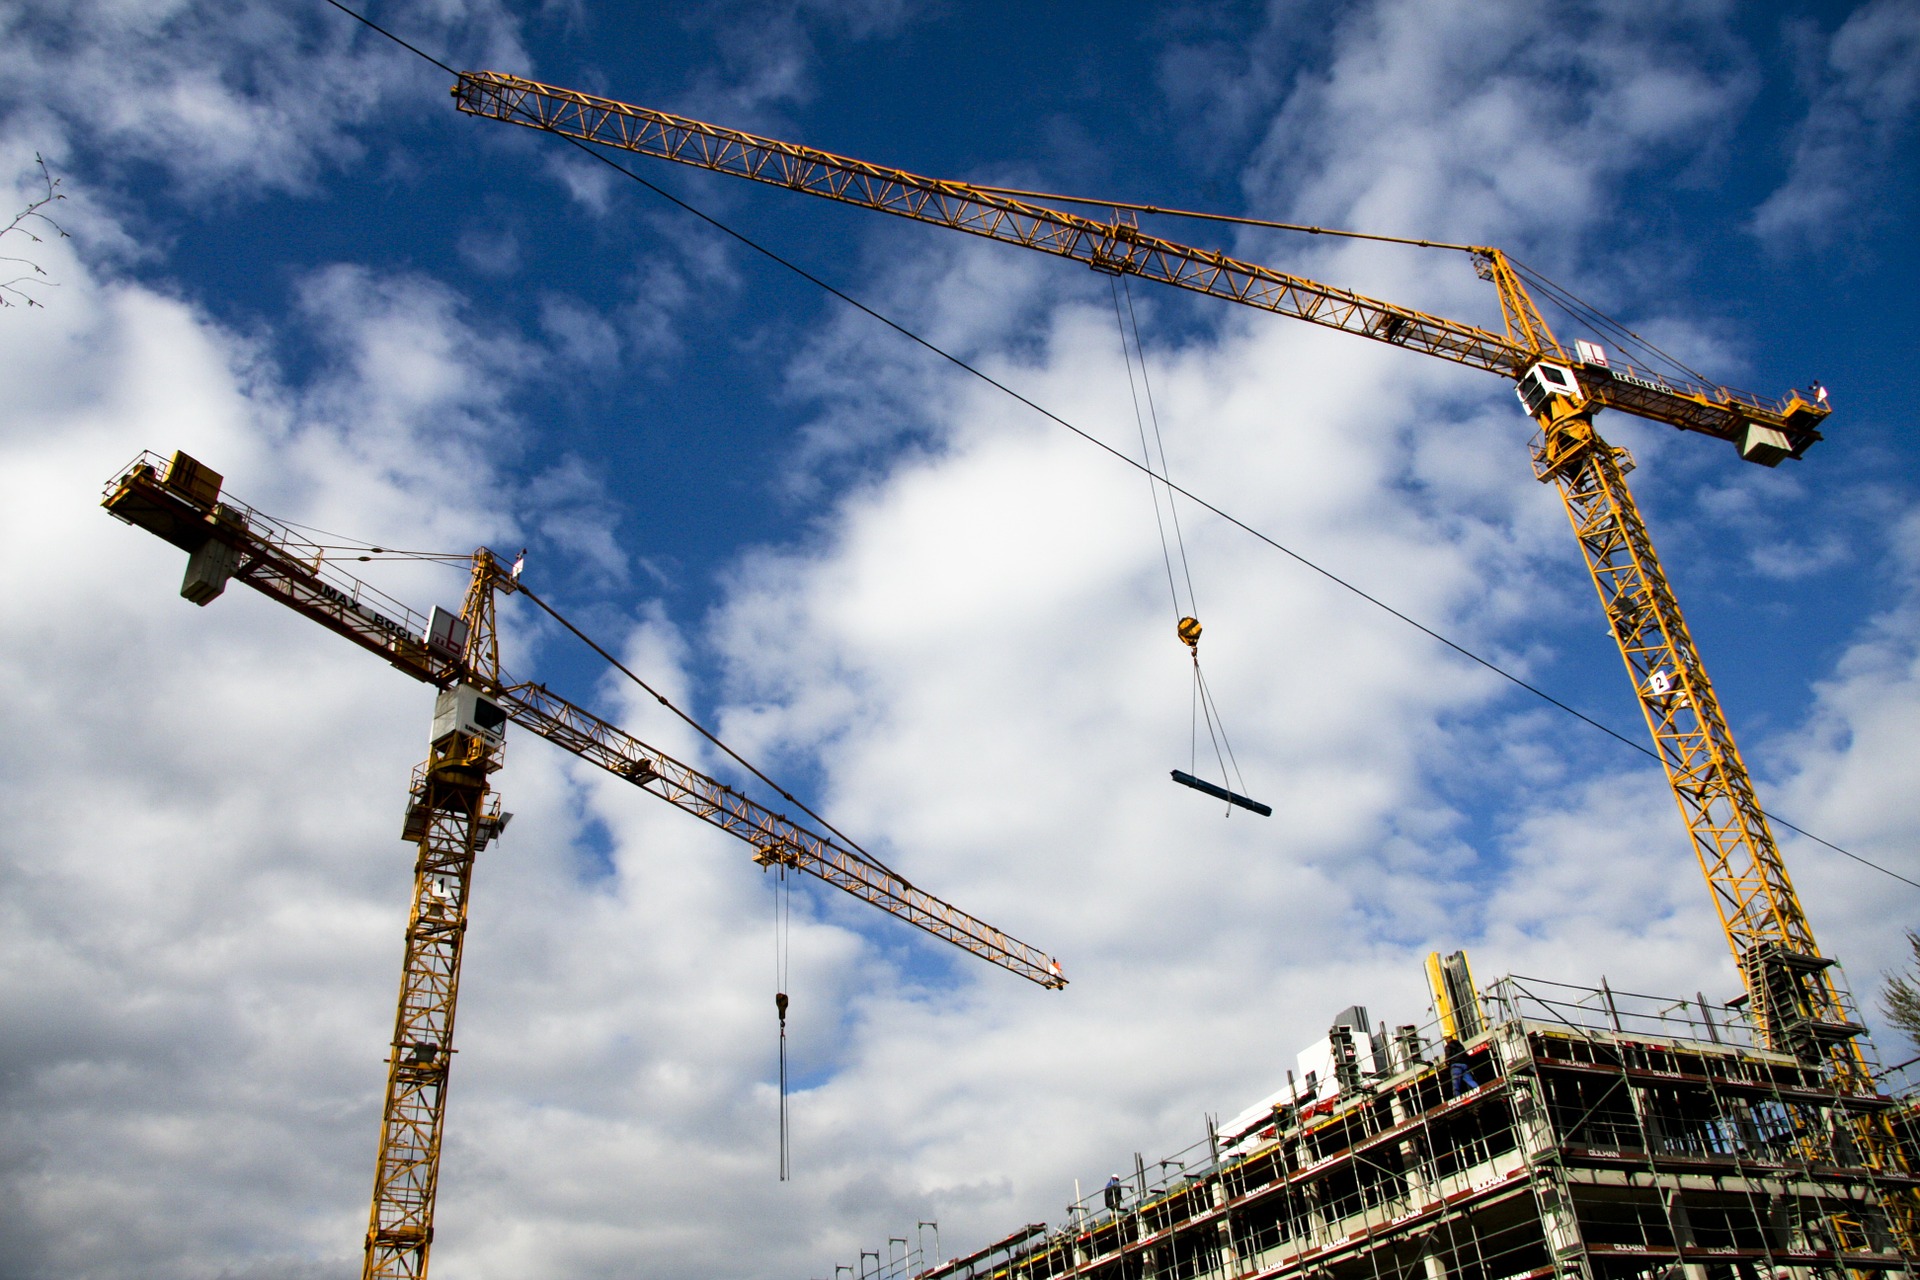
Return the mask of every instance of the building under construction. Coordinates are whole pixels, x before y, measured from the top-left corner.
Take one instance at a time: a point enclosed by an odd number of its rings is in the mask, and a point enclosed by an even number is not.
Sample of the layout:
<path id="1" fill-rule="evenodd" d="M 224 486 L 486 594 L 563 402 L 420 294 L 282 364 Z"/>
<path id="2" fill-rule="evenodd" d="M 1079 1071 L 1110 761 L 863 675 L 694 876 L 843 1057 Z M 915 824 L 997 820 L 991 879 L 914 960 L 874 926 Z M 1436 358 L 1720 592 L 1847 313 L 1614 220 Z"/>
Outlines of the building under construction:
<path id="1" fill-rule="evenodd" d="M 1780 1280 L 1909 1270 L 1905 1208 L 1920 1182 L 1883 1154 L 1897 1104 L 1873 1090 L 1841 1088 L 1826 1065 L 1762 1047 L 1743 1006 L 1715 1007 L 1698 998 L 1669 1001 L 1508 976 L 1475 997 L 1460 957 L 1436 986 L 1438 1025 L 1373 1029 L 1363 1008 L 1346 1010 L 1280 1093 L 1188 1150 L 1151 1165 L 1135 1157 L 1132 1176 L 1072 1206 L 1061 1228 L 1035 1224 L 984 1250 L 919 1272 L 919 1280 L 1035 1280 L 1062 1275 L 1114 1280 L 1297 1276 L 1314 1280 L 1520 1280 L 1551 1275 L 1596 1280 Z M 1452 1064 L 1434 1042 L 1461 1033 Z"/>

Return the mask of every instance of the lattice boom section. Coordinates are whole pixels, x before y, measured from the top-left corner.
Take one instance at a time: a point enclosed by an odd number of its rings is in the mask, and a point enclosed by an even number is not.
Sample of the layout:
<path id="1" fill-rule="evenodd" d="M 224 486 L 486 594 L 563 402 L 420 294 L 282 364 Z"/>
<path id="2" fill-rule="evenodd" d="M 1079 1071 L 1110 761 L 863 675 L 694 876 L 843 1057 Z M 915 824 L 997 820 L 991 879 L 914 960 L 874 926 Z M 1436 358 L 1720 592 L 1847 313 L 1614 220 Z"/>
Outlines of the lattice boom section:
<path id="1" fill-rule="evenodd" d="M 1499 334 L 1365 297 L 1262 266 L 1144 234 L 1129 224 L 1109 224 L 937 179 L 497 73 L 462 73 L 453 93 L 461 111 L 800 191 L 1086 262 L 1105 271 L 1129 273 L 1517 377 L 1529 363 L 1527 354 Z"/>
<path id="2" fill-rule="evenodd" d="M 668 756 L 536 684 L 505 684 L 496 695 L 514 722 L 756 847 L 759 861 L 785 863 L 871 903 L 933 935 L 1046 987 L 1059 988 L 1066 982 L 1048 955 L 897 877 L 875 863 L 773 813 L 712 778 Z"/>
<path id="3" fill-rule="evenodd" d="M 1837 1082 L 1847 1089 L 1867 1089 L 1872 1075 L 1838 970 L 1822 957 L 1701 660 L 1623 477 L 1631 459 L 1596 436 L 1584 412 L 1547 421 L 1535 451 L 1536 473 L 1555 482 L 1583 552 L 1719 913 L 1733 956 L 1774 1047 L 1829 1062 Z M 1887 1144 L 1868 1134 L 1869 1145 L 1883 1151 Z"/>
<path id="4" fill-rule="evenodd" d="M 1535 358 L 1555 354 L 1543 322 L 1536 333 L 1503 335 L 1141 232 L 1129 221 L 1102 222 L 958 182 L 942 180 L 500 73 L 462 72 L 453 92 L 463 112 L 819 196 L 1081 261 L 1102 271 L 1132 274 L 1517 378 Z M 1662 374 L 1625 367 L 1588 369 L 1589 392 L 1598 403 L 1681 428 L 1738 441 L 1750 422 L 1791 429 L 1797 453 L 1820 436 L 1813 426 L 1827 412 L 1820 406 L 1775 401 L 1723 387 L 1674 382 Z"/>

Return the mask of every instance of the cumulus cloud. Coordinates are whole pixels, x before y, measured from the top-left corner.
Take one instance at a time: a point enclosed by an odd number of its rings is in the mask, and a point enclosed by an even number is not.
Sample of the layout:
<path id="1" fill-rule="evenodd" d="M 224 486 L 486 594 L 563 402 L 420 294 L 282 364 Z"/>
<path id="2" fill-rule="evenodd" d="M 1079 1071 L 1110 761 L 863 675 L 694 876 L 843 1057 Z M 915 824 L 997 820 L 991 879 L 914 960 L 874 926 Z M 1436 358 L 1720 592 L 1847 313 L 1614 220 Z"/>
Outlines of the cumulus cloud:
<path id="1" fill-rule="evenodd" d="M 1724 133 L 1754 86 L 1720 25 L 1721 6 L 1702 2 L 1650 10 L 1586 5 L 1552 9 L 1522 3 L 1369 6 L 1347 11 L 1324 70 L 1302 77 L 1275 116 L 1246 179 L 1250 205 L 1295 220 L 1530 250 L 1533 242 L 1563 252 L 1623 197 L 1618 178 L 1672 154 L 1693 155 Z M 1274 22 L 1298 22 L 1297 16 L 1277 7 Z"/>
<path id="2" fill-rule="evenodd" d="M 827 400 L 804 456 L 868 463 L 806 543 L 746 563 L 715 632 L 730 661 L 729 732 L 772 753 L 821 760 L 835 812 L 894 838 L 972 900 L 1050 903 L 1041 940 L 1067 958 L 1072 1000 L 1020 1025 L 1017 1056 L 973 1064 L 967 1025 L 894 1068 L 886 1079 L 928 1073 L 994 1141 L 890 1157 L 886 1185 L 922 1191 L 865 1218 L 868 1242 L 936 1200 L 980 1242 L 1047 1212 L 1075 1176 L 1095 1176 L 1128 1139 L 1183 1145 L 1205 1109 L 1257 1097 L 1341 1004 L 1362 999 L 1395 1021 L 1421 1018 L 1420 954 L 1468 944 L 1486 976 L 1508 970 L 1674 995 L 1732 996 L 1738 981 L 1663 777 L 1614 759 L 1598 768 L 1562 720 L 1516 713 L 1504 687 L 1200 515 L 1187 526 L 1208 630 L 1202 649 L 1253 792 L 1277 806 L 1276 822 L 1201 813 L 1164 775 L 1188 764 L 1188 677 L 1166 608 L 1150 511 L 1140 478 L 953 371 L 929 366 L 848 319 L 810 347 L 795 389 Z M 1755 88 L 1715 6 L 1551 19 L 1521 5 L 1477 13 L 1375 4 L 1342 21 L 1325 72 L 1290 89 L 1248 185 L 1294 216 L 1399 231 L 1513 239 L 1567 260 L 1618 211 L 1624 181 L 1651 165 L 1683 165 L 1729 129 Z M 1200 340 L 1149 342 L 1174 474 L 1224 506 L 1452 634 L 1522 652 L 1541 615 L 1585 618 L 1592 597 L 1559 569 L 1571 552 L 1563 514 L 1525 468 L 1525 426 L 1496 386 L 1342 338 L 1231 315 Z M 1124 448 L 1133 427 L 1111 316 L 1056 265 L 999 265 L 988 248 L 931 246 L 891 280 L 890 310 L 1025 394 Z M 1482 287 L 1464 270 L 1414 268 L 1376 248 L 1315 248 L 1311 275 L 1384 280 L 1463 313 Z M 807 1098 L 853 1124 L 883 1114 L 890 1132 L 923 1124 L 862 1060 Z M 1820 876 L 1832 918 L 1849 921 L 1875 885 Z M 1695 353 L 1719 350 L 1716 334 L 1669 321 L 1662 341 Z M 1006 1185 L 960 1184 L 968 1155 L 1013 1170 Z M 955 1081 L 956 1062 L 994 1075 L 987 1089 Z M 1899 784 L 1878 772 L 1860 781 L 1886 804 Z"/>
<path id="3" fill-rule="evenodd" d="M 353 161 L 364 153 L 353 127 L 376 118 L 392 96 L 416 94 L 422 69 L 417 60 L 331 8 L 296 10 L 238 2 L 184 5 L 167 0 L 39 4 L 29 0 L 0 12 L 0 100 L 16 129 L 55 156 L 81 149 L 111 172 L 142 164 L 160 170 L 185 196 L 230 198 L 248 191 L 305 191 L 325 167 Z M 461 56 L 486 64 L 527 65 L 514 23 L 502 7 L 484 0 L 474 6 L 414 5 L 382 18 L 445 56 Z"/>
<path id="4" fill-rule="evenodd" d="M 739 127 L 760 128 L 779 122 L 789 108 L 812 98 L 817 32 L 858 41 L 877 38 L 901 29 L 913 6 L 905 0 L 726 0 L 689 14 L 688 24 L 711 35 L 718 58 L 697 77 L 687 91 L 688 110 L 697 116 L 734 121 Z"/>
<path id="5" fill-rule="evenodd" d="M 1770 751 L 1772 771 L 1781 776 L 1779 808 L 1799 825 L 1915 880 L 1920 878 L 1912 853 L 1920 812 L 1911 784 L 1915 755 L 1911 729 L 1920 708 L 1920 522 L 1920 505 L 1910 503 L 1893 514 L 1878 558 L 1883 578 L 1896 588 L 1889 606 L 1868 618 L 1825 678 L 1816 683 L 1814 707 L 1805 724 Z M 1861 873 L 1857 865 L 1791 831 L 1779 832 L 1806 900 L 1816 934 L 1852 966 L 1854 985 L 1870 1021 L 1881 1022 L 1873 997 L 1881 973 L 1905 962 L 1900 916 L 1887 928 L 1886 880 Z"/>

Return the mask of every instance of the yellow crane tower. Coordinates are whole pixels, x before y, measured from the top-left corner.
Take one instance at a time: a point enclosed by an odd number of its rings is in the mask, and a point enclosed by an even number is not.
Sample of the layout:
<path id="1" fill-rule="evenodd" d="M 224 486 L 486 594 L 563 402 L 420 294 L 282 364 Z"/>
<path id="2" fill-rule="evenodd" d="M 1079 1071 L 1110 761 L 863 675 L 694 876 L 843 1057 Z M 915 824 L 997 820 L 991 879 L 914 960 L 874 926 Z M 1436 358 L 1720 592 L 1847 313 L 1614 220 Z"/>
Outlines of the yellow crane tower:
<path id="1" fill-rule="evenodd" d="M 1584 344 L 1572 358 L 1555 338 L 1506 255 L 1494 247 L 1457 245 L 1498 292 L 1506 331 L 1498 333 L 1145 233 L 1136 215 L 1168 211 L 1108 201 L 1071 201 L 1114 210 L 1107 222 L 1036 203 L 1036 194 L 933 178 L 501 73 L 462 72 L 451 92 L 463 112 L 794 190 L 1084 262 L 1098 271 L 1153 280 L 1500 374 L 1514 382 L 1526 413 L 1540 430 L 1532 445 L 1535 474 L 1558 488 L 1694 846 L 1758 1022 L 1773 1047 L 1828 1064 L 1841 1088 L 1872 1088 L 1850 995 L 1815 941 L 1769 825 L 1624 477 L 1633 464 L 1626 451 L 1605 442 L 1593 428 L 1594 415 L 1606 407 L 1732 443 L 1746 460 L 1771 467 L 1816 443 L 1827 406 L 1793 392 L 1779 399 L 1681 380 L 1614 361 Z"/>
<path id="2" fill-rule="evenodd" d="M 420 614 L 329 563 L 324 550 L 285 525 L 221 493 L 222 476 L 178 452 L 169 461 L 146 453 L 109 482 L 103 505 L 114 515 L 190 553 L 181 595 L 205 606 L 236 579 L 363 647 L 415 679 L 438 688 L 427 759 L 414 770 L 403 834 L 418 852 L 362 1276 L 423 1280 L 427 1272 L 470 881 L 475 858 L 509 821 L 488 781 L 503 762 L 504 729 L 510 721 L 749 843 L 756 863 L 810 874 L 979 957 L 1047 988 L 1065 987 L 1060 967 L 1051 957 L 903 880 L 876 860 L 785 818 L 539 685 L 513 679 L 501 670 L 496 622 L 496 596 L 521 590 L 518 579 L 484 548 L 474 552 L 463 609 Z"/>

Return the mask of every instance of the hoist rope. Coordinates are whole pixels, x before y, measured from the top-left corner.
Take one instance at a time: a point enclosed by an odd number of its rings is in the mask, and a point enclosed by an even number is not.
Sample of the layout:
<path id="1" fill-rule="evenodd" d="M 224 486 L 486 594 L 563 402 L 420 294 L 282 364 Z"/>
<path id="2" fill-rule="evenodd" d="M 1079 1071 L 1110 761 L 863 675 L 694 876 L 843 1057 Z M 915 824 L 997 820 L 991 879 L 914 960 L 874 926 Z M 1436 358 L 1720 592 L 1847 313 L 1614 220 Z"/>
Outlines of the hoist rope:
<path id="1" fill-rule="evenodd" d="M 1508 255 L 1507 260 L 1522 277 L 1569 315 L 1599 331 L 1609 334 L 1622 346 L 1637 348 L 1700 383 L 1711 386 L 1712 380 L 1569 291 Z"/>
<path id="2" fill-rule="evenodd" d="M 1124 211 L 1351 239 L 1473 253 L 1481 252 L 1480 246 L 1426 239 L 1357 231 L 1241 216 L 982 184 L 968 184 L 974 189 L 988 194 L 1100 207 Z M 1570 316 L 1612 336 L 1620 345 L 1636 347 L 1702 384 L 1715 385 L 1712 380 L 1533 269 L 1506 254 L 1508 263 Z"/>
<path id="3" fill-rule="evenodd" d="M 1110 279 L 1110 290 L 1156 522 L 1175 620 L 1198 618 L 1197 597 L 1170 476 L 1170 470 L 1152 389 L 1147 358 L 1129 283 L 1122 279 Z M 1223 780 L 1234 781 L 1244 790 L 1246 785 L 1228 739 L 1223 719 L 1202 674 L 1196 642 L 1190 642 L 1193 682 L 1190 717 L 1190 770 L 1197 774 L 1197 735 L 1203 717 Z M 1183 606 L 1174 574 L 1166 524 L 1171 522 L 1187 596 Z M 1161 516 L 1161 488 L 1166 489 L 1167 520 Z M 1134 370 L 1137 359 L 1140 385 L 1135 385 Z M 1152 444 L 1148 439 L 1148 422 L 1152 428 Z"/>
<path id="4" fill-rule="evenodd" d="M 1229 776 L 1228 761 L 1233 760 L 1232 777 L 1244 791 L 1246 785 L 1225 735 L 1224 724 L 1219 722 L 1219 716 L 1195 653 L 1193 657 L 1193 699 L 1194 709 L 1190 714 L 1190 771 L 1197 774 L 1197 734 L 1198 720 L 1204 716 L 1223 781 Z M 1222 751 L 1223 743 L 1227 743 L 1224 758 Z"/>
<path id="5" fill-rule="evenodd" d="M 1171 472 L 1166 453 L 1157 412 L 1157 403 L 1152 391 L 1146 356 L 1131 295 L 1130 282 L 1122 275 L 1120 282 L 1140 368 L 1141 380 L 1153 433 L 1161 476 L 1170 477 Z M 1197 616 L 1199 611 L 1177 506 L 1169 478 L 1167 500 L 1168 512 L 1174 531 L 1188 594 L 1188 613 Z M 1123 330 L 1123 349 L 1126 344 Z"/>
<path id="6" fill-rule="evenodd" d="M 972 189 L 995 195 L 1095 206 L 1117 210 L 1299 232 L 1303 233 L 1434 248 L 1472 253 L 1479 247 L 1464 244 L 1283 222 L 1242 216 L 1155 206 L 1144 204 L 978 184 L 968 184 Z"/>
<path id="7" fill-rule="evenodd" d="M 317 527 L 290 520 L 276 518 L 278 523 L 288 528 L 339 540 L 333 543 L 313 543 L 308 545 L 323 552 L 344 551 L 370 554 L 389 558 L 436 562 L 471 562 L 471 553 L 419 551 L 387 548 Z M 371 558 L 369 554 L 361 554 L 354 558 L 365 561 Z M 343 557 L 327 556 L 326 559 L 335 560 Z"/>
<path id="8" fill-rule="evenodd" d="M 1110 279 L 1110 288 L 1142 453 L 1148 464 L 1147 477 L 1174 615 L 1177 620 L 1185 612 L 1197 613 L 1197 608 L 1183 610 L 1174 573 L 1165 524 L 1161 512 L 1161 482 L 1153 467 L 1154 458 L 1147 439 L 1144 415 L 1141 411 L 1140 392 L 1134 378 L 1133 351 L 1128 341 L 1127 327 L 1121 317 L 1118 280 Z M 1188 571 L 1183 540 L 1181 546 L 1182 570 Z M 1159 474 L 1166 474 L 1166 467 L 1163 449 Z M 1187 572 L 1189 601 L 1192 597 L 1191 574 Z M 1133 341 L 1138 342 L 1137 325 Z M 1154 428 L 1158 437 L 1157 416 Z M 1144 352 L 1142 362 L 1144 373 Z"/>
<path id="9" fill-rule="evenodd" d="M 774 885 L 775 986 L 775 1004 L 779 1022 L 778 1041 L 778 1123 L 779 1179 L 783 1183 L 791 1178 L 789 1126 L 789 1091 L 787 1037 L 787 1015 L 790 1003 L 788 988 L 791 931 L 790 910 L 790 888 L 786 862 L 777 863 Z"/>
<path id="10" fill-rule="evenodd" d="M 999 391 L 1128 466 L 1149 471 L 1117 449 L 996 378 L 780 254 L 661 187 L 585 142 L 548 129 L 560 140 L 750 250 L 789 271 L 932 354 Z M 1660 754 L 1404 613 L 1221 508 L 1168 480 L 1167 487 L 1220 519 L 1527 693 L 1634 751 L 1664 764 Z M 1920 883 L 1793 824 L 1769 810 L 1762 810 L 1768 820 L 1862 865 L 1920 890 Z M 1326 228 L 1238 219 L 1255 225 L 1472 252 L 1475 246 L 1337 231 Z M 460 73 L 337 0 L 325 0 L 332 7 L 453 76 Z M 848 839 L 847 844 L 884 871 L 885 867 Z M 846 840 L 845 836 L 802 806 L 803 810 Z"/>

